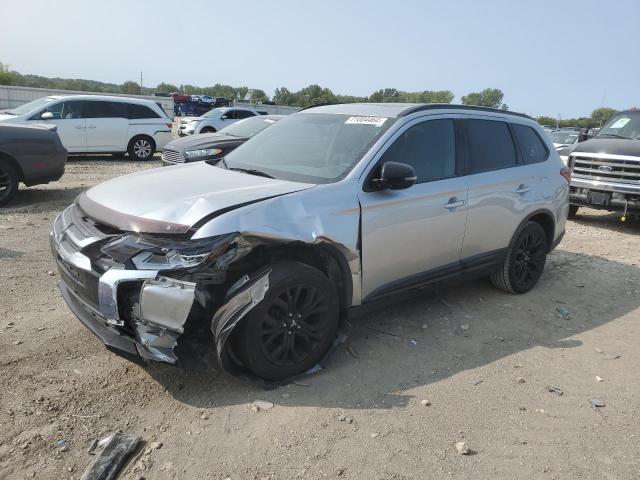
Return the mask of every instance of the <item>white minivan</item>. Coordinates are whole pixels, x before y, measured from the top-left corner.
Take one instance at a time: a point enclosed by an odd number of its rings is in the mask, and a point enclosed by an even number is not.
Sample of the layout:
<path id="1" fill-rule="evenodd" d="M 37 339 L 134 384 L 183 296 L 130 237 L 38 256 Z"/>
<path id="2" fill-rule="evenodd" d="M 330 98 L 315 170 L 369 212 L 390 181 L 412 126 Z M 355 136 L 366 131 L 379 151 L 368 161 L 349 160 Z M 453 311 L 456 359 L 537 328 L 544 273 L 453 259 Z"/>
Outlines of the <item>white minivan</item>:
<path id="1" fill-rule="evenodd" d="M 62 143 L 69 153 L 105 153 L 122 154 L 126 152 L 133 158 L 139 160 L 148 160 L 168 142 L 172 140 L 172 123 L 160 105 L 150 100 L 114 96 L 80 95 L 56 96 L 42 97 L 13 109 L 0 112 L 0 122 L 15 123 L 42 123 L 55 124 Z"/>

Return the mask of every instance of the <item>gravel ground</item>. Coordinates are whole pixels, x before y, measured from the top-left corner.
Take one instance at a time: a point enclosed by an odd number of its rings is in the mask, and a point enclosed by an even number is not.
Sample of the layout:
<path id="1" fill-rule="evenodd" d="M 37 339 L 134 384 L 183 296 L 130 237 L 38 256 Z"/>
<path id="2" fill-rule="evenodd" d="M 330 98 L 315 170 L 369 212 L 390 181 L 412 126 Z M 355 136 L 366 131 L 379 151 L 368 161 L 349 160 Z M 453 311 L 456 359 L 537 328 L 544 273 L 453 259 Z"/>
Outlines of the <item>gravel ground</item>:
<path id="1" fill-rule="evenodd" d="M 159 165 L 158 161 L 139 163 L 107 157 L 70 158 L 63 181 L 22 190 L 11 206 L 0 211 L 0 479 L 78 479 L 91 459 L 86 450 L 90 440 L 116 430 L 139 434 L 146 442 L 159 442 L 135 456 L 120 476 L 127 479 L 255 479 L 326 478 L 367 479 L 480 478 L 573 478 L 638 479 L 640 464 L 637 448 L 640 437 L 640 366 L 639 223 L 620 224 L 615 216 L 587 209 L 569 225 L 565 240 L 550 256 L 540 284 L 529 294 L 513 297 L 495 290 L 484 280 L 428 293 L 353 322 L 348 340 L 331 359 L 328 369 L 297 383 L 268 392 L 218 372 L 186 371 L 163 365 L 140 367 L 109 352 L 69 313 L 57 289 L 57 276 L 47 240 L 53 217 L 86 188 L 111 177 Z M 249 407 L 254 400 L 272 401 L 274 408 L 255 412 Z M 470 454 L 457 453 L 455 443 L 465 441 Z M 605 407 L 591 407 L 593 398 L 602 401 Z M 562 394 L 548 390 L 555 385 Z"/>

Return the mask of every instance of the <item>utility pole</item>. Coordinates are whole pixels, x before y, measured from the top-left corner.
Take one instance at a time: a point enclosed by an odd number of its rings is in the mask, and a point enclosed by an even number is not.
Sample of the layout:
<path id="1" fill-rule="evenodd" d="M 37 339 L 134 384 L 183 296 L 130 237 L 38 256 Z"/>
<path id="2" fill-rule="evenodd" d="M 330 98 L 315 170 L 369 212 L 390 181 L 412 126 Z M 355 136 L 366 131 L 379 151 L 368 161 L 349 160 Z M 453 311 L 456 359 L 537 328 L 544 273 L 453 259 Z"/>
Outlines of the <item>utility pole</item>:
<path id="1" fill-rule="evenodd" d="M 143 85 L 142 84 L 143 80 L 142 71 L 140 73 L 140 94 L 142 95 L 143 92 L 142 91 Z"/>

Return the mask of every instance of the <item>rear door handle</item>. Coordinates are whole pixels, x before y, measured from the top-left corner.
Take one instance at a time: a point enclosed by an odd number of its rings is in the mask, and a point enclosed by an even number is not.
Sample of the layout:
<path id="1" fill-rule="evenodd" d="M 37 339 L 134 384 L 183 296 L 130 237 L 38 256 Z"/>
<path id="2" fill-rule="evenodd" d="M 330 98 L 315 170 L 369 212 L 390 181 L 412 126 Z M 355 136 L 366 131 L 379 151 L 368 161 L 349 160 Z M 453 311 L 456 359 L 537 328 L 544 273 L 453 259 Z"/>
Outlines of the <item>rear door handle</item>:
<path id="1" fill-rule="evenodd" d="M 91 129 L 95 129 L 96 127 L 96 125 L 90 125 L 86 128 Z"/>
<path id="2" fill-rule="evenodd" d="M 452 209 L 463 206 L 467 203 L 466 202 L 465 200 L 456 201 L 455 197 L 450 199 L 448 203 L 444 205 L 444 208 L 448 209 Z"/>
<path id="3" fill-rule="evenodd" d="M 516 190 L 515 192 L 521 195 L 530 191 L 531 189 L 532 188 L 524 184 L 521 184 Z"/>

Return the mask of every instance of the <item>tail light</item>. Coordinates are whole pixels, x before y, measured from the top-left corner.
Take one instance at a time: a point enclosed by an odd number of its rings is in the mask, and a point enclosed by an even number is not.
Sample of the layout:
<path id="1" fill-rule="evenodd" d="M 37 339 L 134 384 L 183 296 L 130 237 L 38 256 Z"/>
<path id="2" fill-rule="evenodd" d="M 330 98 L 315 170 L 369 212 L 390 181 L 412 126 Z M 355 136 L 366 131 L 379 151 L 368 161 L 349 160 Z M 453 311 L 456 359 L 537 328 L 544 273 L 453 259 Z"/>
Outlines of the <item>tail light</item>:
<path id="1" fill-rule="evenodd" d="M 563 167 L 560 171 L 560 175 L 566 180 L 569 185 L 571 181 L 571 169 L 567 167 Z"/>
<path id="2" fill-rule="evenodd" d="M 166 124 L 167 128 L 172 129 L 173 125 L 172 123 L 168 123 Z"/>

